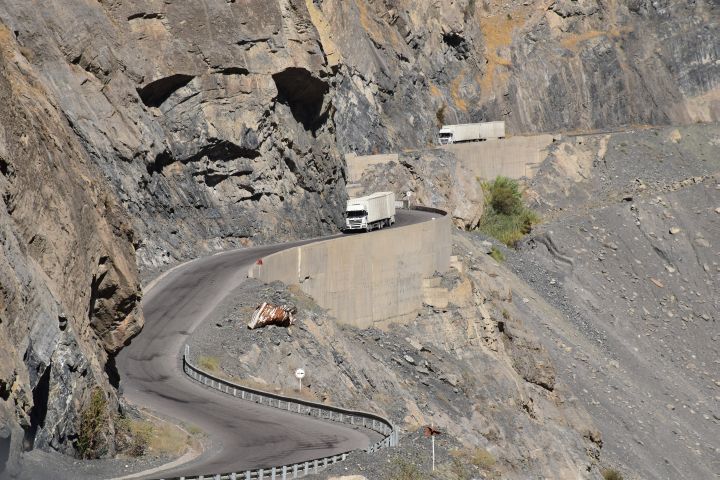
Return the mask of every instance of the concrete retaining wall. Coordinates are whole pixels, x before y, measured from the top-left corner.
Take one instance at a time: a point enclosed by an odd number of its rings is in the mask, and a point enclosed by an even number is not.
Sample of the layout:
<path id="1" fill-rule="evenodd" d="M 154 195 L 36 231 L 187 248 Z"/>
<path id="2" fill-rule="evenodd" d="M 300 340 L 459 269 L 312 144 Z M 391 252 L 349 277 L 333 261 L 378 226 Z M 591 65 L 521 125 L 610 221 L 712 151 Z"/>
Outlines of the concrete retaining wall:
<path id="1" fill-rule="evenodd" d="M 534 174 L 535 170 L 546 157 L 546 150 L 553 140 L 552 135 L 536 135 L 534 136 L 520 136 L 503 139 L 493 139 L 481 142 L 473 142 L 449 145 L 440 147 L 453 153 L 460 162 L 476 176 L 486 180 L 493 179 L 500 175 L 515 179 L 523 177 L 531 178 Z"/>
<path id="2" fill-rule="evenodd" d="M 436 214 L 435 219 L 403 227 L 378 231 L 368 234 L 354 234 L 289 249 L 263 258 L 262 264 L 251 267 L 249 276 L 266 282 L 281 281 L 289 285 L 296 284 L 342 323 L 364 328 L 409 320 L 415 316 L 423 301 L 423 278 L 448 270 L 451 251 L 451 220 L 447 215 Z"/>
<path id="3" fill-rule="evenodd" d="M 481 142 L 471 142 L 435 147 L 452 152 L 459 162 L 476 177 L 489 180 L 501 175 L 515 179 L 523 177 L 531 178 L 540 164 L 547 156 L 547 148 L 553 141 L 553 135 L 536 135 L 532 136 L 516 136 L 503 139 L 492 139 Z M 391 154 L 360 156 L 350 154 L 345 157 L 347 165 L 349 190 L 350 195 L 359 195 L 363 193 L 362 189 L 354 188 L 361 180 L 367 168 L 373 165 L 393 162 L 399 163 L 399 154 Z"/>

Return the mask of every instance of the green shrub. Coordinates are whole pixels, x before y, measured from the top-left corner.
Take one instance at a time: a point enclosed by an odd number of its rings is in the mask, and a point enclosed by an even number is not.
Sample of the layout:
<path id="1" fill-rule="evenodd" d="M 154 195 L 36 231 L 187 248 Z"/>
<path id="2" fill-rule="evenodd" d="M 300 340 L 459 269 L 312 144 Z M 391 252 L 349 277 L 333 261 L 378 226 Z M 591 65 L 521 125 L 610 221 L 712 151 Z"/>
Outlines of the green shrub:
<path id="1" fill-rule="evenodd" d="M 219 372 L 219 359 L 215 357 L 207 356 L 200 356 L 198 359 L 198 363 L 199 367 L 207 371 L 212 372 Z"/>
<path id="2" fill-rule="evenodd" d="M 131 420 L 125 417 L 118 417 L 115 422 L 115 430 L 116 446 L 119 452 L 132 457 L 140 457 L 148 452 L 150 444 L 154 431 L 154 427 L 150 422 L 141 420 Z"/>
<path id="3" fill-rule="evenodd" d="M 623 480 L 623 475 L 622 477 L 621 473 L 614 469 L 603 469 L 601 473 L 604 479 L 605 480 Z"/>
<path id="4" fill-rule="evenodd" d="M 411 463 L 404 459 L 399 457 L 395 457 L 393 463 L 390 473 L 386 480 L 422 480 L 427 478 L 427 476 L 421 472 L 418 466 L 413 463 Z"/>
<path id="5" fill-rule="evenodd" d="M 521 211 L 523 207 L 521 193 L 517 182 L 506 177 L 499 176 L 492 182 L 485 182 L 482 187 L 488 196 L 489 203 L 495 212 L 499 214 L 510 215 L 515 214 Z"/>
<path id="6" fill-rule="evenodd" d="M 78 431 L 77 448 L 79 453 L 82 458 L 87 459 L 98 458 L 107 453 L 108 447 L 108 441 L 106 435 L 109 424 L 109 415 L 107 407 L 107 401 L 103 392 L 98 386 L 92 392 L 90 400 L 84 407 L 80 413 L 80 418 Z"/>
<path id="7" fill-rule="evenodd" d="M 507 245 L 514 246 L 522 237 L 530 232 L 533 225 L 539 221 L 538 215 L 523 204 L 521 191 L 517 181 L 500 176 L 491 182 L 483 182 L 482 186 L 485 193 L 487 207 L 479 224 L 478 230 L 501 241 Z"/>
<path id="8" fill-rule="evenodd" d="M 485 449 L 481 448 L 476 448 L 472 454 L 471 460 L 473 465 L 483 469 L 490 469 L 495 466 L 496 460 L 490 452 Z"/>
<path id="9" fill-rule="evenodd" d="M 498 249 L 497 248 L 493 246 L 491 250 L 489 255 L 499 263 L 505 260 L 504 254 Z"/>

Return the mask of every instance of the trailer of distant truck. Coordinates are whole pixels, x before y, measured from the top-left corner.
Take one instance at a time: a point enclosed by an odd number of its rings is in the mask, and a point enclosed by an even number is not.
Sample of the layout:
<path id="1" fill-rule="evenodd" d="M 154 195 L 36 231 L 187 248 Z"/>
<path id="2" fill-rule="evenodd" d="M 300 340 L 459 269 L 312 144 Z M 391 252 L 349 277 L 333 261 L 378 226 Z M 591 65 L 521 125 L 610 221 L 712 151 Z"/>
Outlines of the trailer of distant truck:
<path id="1" fill-rule="evenodd" d="M 345 231 L 356 231 L 361 230 L 366 232 L 377 229 L 388 227 L 395 223 L 395 196 L 393 192 L 379 192 L 366 196 L 347 200 L 345 219 Z"/>
<path id="2" fill-rule="evenodd" d="M 492 139 L 499 139 L 505 137 L 505 121 L 495 121 L 491 122 L 453 125 L 443 125 L 438 134 L 438 140 L 441 145 L 451 144 L 464 142 L 481 141 Z"/>

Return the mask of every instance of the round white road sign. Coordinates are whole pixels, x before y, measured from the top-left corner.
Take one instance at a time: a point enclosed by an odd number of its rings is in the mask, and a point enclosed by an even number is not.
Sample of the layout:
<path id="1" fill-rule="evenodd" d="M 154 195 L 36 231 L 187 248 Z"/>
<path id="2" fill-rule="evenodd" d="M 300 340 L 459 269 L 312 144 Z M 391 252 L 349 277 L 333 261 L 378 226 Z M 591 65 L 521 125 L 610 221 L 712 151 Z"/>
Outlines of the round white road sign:
<path id="1" fill-rule="evenodd" d="M 300 368 L 298 368 L 295 372 L 295 376 L 299 379 L 300 379 L 304 378 L 305 374 L 305 373 L 304 369 Z"/>

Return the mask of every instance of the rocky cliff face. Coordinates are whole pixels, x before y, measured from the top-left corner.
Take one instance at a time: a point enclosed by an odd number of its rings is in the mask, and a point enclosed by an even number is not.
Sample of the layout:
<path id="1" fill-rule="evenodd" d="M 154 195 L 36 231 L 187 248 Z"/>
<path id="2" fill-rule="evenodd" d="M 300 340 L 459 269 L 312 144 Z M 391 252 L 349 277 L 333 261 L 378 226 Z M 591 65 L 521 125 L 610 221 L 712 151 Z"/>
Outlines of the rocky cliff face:
<path id="1" fill-rule="evenodd" d="M 45 83 L 51 88 L 77 139 L 97 163 L 125 209 L 134 217 L 140 240 L 139 263 L 145 269 L 160 267 L 173 259 L 193 257 L 200 250 L 328 232 L 341 210 L 343 172 L 335 149 L 330 96 L 331 72 L 304 4 L 256 2 L 210 2 L 176 5 L 159 2 L 68 2 L 52 5 L 18 2 L 5 7 L 4 18 Z"/>
<path id="2" fill-rule="evenodd" d="M 102 176 L 73 133 L 62 112 L 22 54 L 12 32 L 0 24 L 0 189 L 2 196 L 0 215 L 0 430 L 1 473 L 10 450 L 10 469 L 14 467 L 17 451 L 34 447 L 50 448 L 73 453 L 79 411 L 86 400 L 90 388 L 99 385 L 113 406 L 118 407 L 113 383 L 118 382 L 112 358 L 125 342 L 142 328 L 143 320 L 139 308 L 140 291 L 135 260 L 133 229 L 112 193 L 97 179 Z"/>
<path id="3" fill-rule="evenodd" d="M 472 121 L 506 120 L 510 134 L 567 130 L 603 129 L 622 125 L 682 123 L 720 119 L 720 12 L 717 2 L 706 0 L 687 2 L 636 0 L 630 2 L 589 0 L 526 1 L 460 0 L 453 2 L 422 2 L 390 0 L 372 2 L 323 0 L 320 5 L 330 24 L 342 65 L 336 118 L 339 142 L 346 149 L 364 153 L 382 152 L 395 147 L 417 147 L 434 141 L 438 123 L 462 123 Z M 370 132 L 356 129 L 355 125 L 366 125 Z"/>

